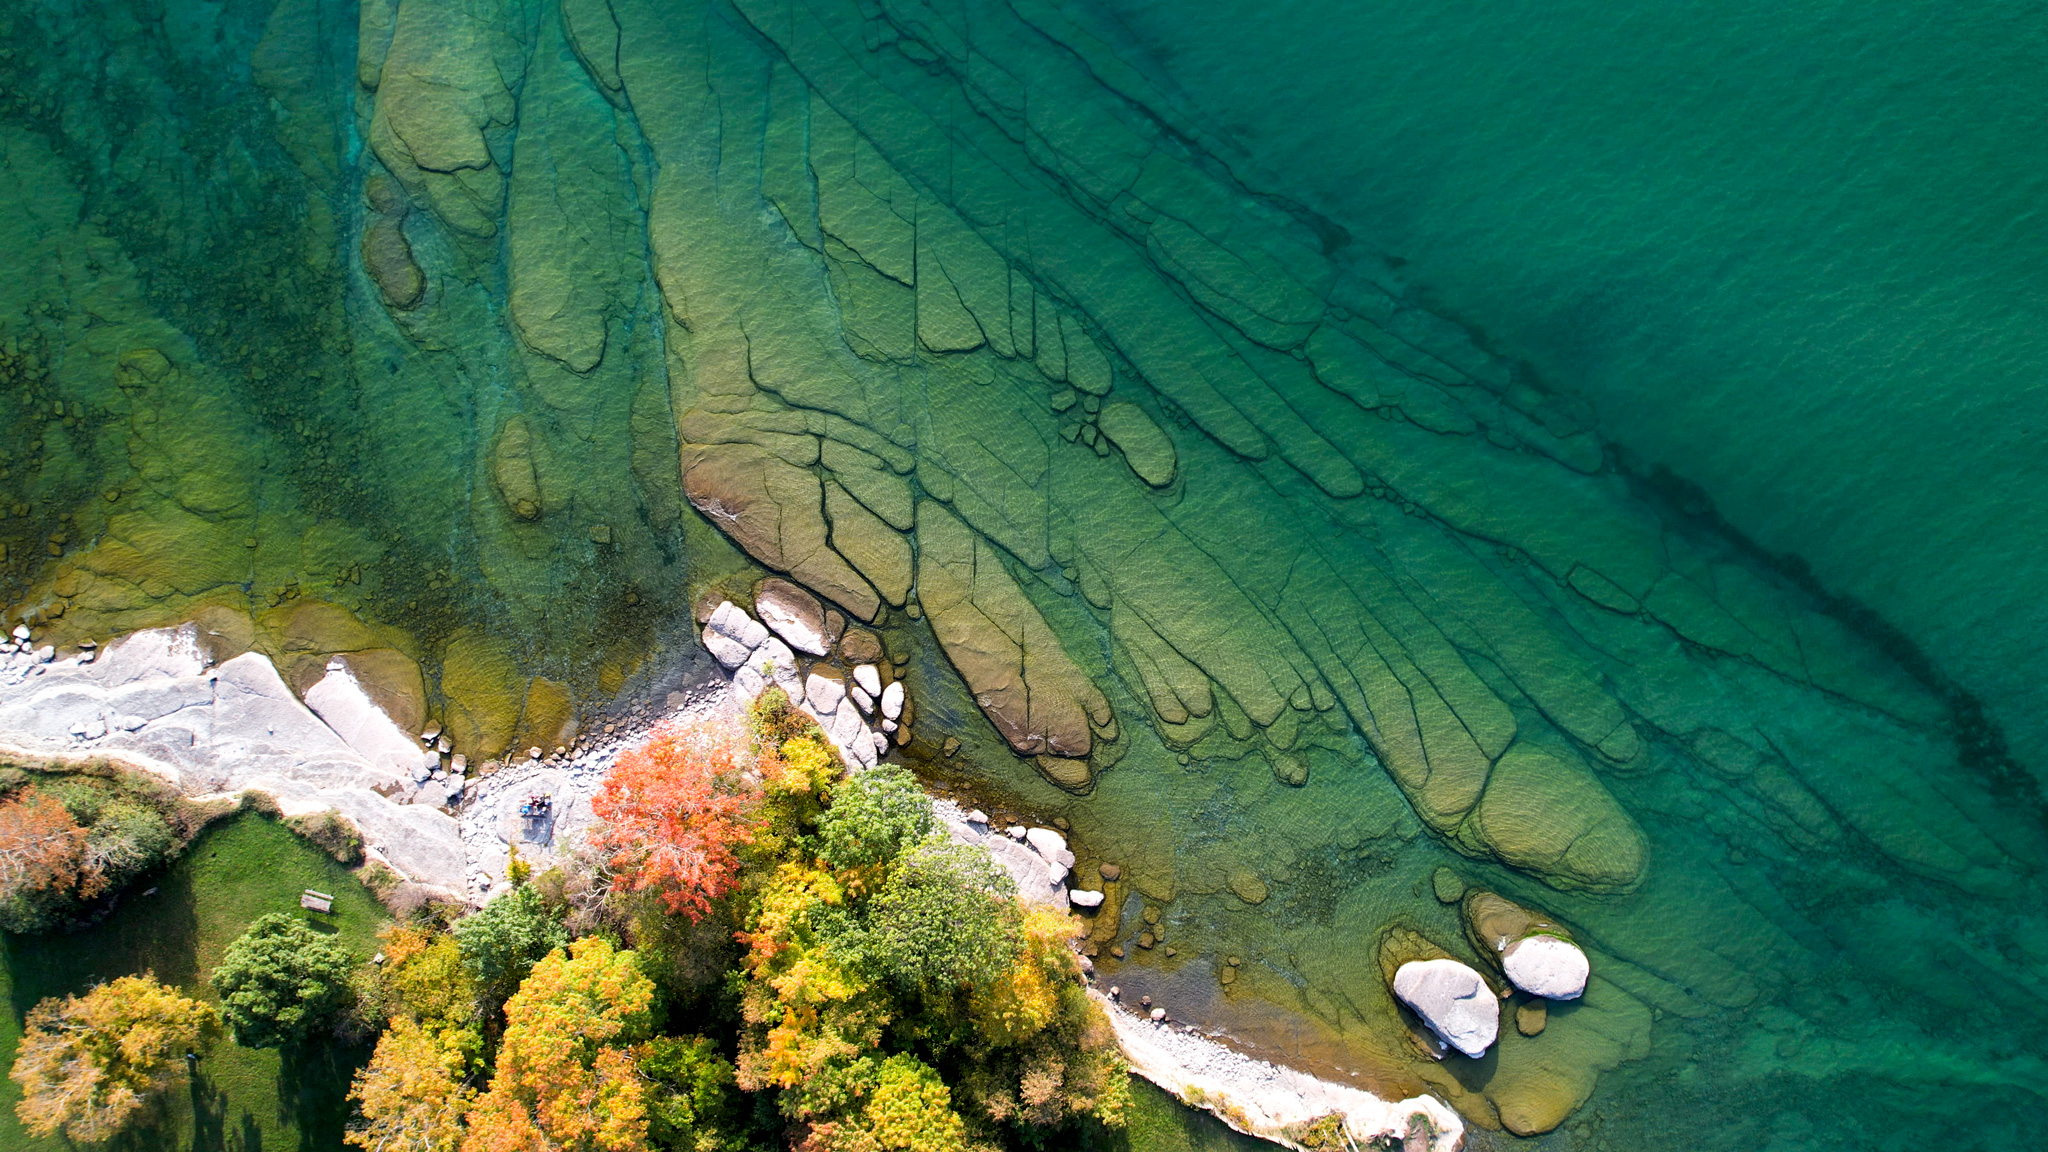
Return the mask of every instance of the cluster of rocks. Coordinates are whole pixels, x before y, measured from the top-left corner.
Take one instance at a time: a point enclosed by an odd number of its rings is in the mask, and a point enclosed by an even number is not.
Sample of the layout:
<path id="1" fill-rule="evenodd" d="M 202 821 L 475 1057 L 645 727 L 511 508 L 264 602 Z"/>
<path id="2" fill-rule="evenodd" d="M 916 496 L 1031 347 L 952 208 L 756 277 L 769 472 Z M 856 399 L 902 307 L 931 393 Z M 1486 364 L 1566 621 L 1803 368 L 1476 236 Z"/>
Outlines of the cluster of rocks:
<path id="1" fill-rule="evenodd" d="M 1486 890 L 1463 891 L 1462 883 L 1448 884 L 1440 876 L 1436 884 L 1439 897 L 1458 904 L 1467 940 L 1508 987 L 1499 989 L 1488 977 L 1410 929 L 1392 929 L 1381 945 L 1381 963 L 1395 994 L 1435 1036 L 1439 1053 L 1452 1048 L 1473 1059 L 1483 1055 L 1499 1037 L 1501 1001 L 1518 991 L 1527 998 L 1517 1010 L 1517 1025 L 1522 1034 L 1534 1036 L 1544 1029 L 1549 1001 L 1578 999 L 1585 992 L 1591 964 L 1566 929 L 1538 913 Z"/>
<path id="2" fill-rule="evenodd" d="M 940 799 L 933 802 L 935 816 L 955 841 L 983 848 L 1015 880 L 1019 900 L 1056 907 L 1089 906 L 1100 903 L 1101 894 L 1068 888 L 1067 881 L 1076 860 L 1062 833 L 1052 828 L 1020 825 L 993 826 L 988 815 L 979 809 L 965 810 L 955 801 Z"/>
<path id="3" fill-rule="evenodd" d="M 706 648 L 732 676 L 733 692 L 748 703 L 772 686 L 781 688 L 798 707 L 816 720 L 851 767 L 871 767 L 888 754 L 892 744 L 905 745 L 911 740 L 912 705 L 894 662 L 887 660 L 881 638 L 865 628 L 850 628 L 843 614 L 822 604 L 816 596 L 788 581 L 769 577 L 754 588 L 755 618 L 728 600 L 720 603 L 706 621 L 702 635 Z"/>

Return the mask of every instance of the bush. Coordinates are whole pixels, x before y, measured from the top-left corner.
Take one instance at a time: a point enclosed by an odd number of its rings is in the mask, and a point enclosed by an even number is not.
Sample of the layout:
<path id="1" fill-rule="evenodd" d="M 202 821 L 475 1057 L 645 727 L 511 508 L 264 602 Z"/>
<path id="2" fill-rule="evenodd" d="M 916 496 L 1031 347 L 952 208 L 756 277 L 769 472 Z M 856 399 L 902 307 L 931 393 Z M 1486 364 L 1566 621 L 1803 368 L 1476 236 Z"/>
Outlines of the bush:
<path id="1" fill-rule="evenodd" d="M 23 934 L 80 925 L 93 901 L 124 886 L 175 857 L 204 822 L 204 815 L 171 789 L 146 778 L 123 773 L 18 773 L 19 777 L 0 799 L 0 929 Z"/>
<path id="2" fill-rule="evenodd" d="M 899 766 L 885 763 L 845 779 L 833 792 L 831 806 L 821 814 L 818 825 L 821 857 L 836 870 L 883 870 L 906 850 L 930 837 L 935 825 L 931 803 L 909 772 Z"/>
<path id="3" fill-rule="evenodd" d="M 351 867 L 361 863 L 364 857 L 364 840 L 360 833 L 347 818 L 331 809 L 290 818 L 285 821 L 287 827 L 327 853 L 338 862 Z"/>
<path id="4" fill-rule="evenodd" d="M 987 980 L 1006 968 L 1017 949 L 1015 913 L 1006 901 L 1015 893 L 1014 881 L 982 849 L 935 837 L 906 853 L 867 908 L 867 923 L 859 948 L 867 964 L 900 987 L 940 992 Z"/>
<path id="5" fill-rule="evenodd" d="M 238 1042 L 251 1048 L 282 1047 L 303 1043 L 330 1024 L 350 1001 L 352 958 L 341 946 L 289 913 L 269 913 L 255 920 L 240 938 L 229 945 L 209 981 L 221 999 L 223 1013 Z"/>

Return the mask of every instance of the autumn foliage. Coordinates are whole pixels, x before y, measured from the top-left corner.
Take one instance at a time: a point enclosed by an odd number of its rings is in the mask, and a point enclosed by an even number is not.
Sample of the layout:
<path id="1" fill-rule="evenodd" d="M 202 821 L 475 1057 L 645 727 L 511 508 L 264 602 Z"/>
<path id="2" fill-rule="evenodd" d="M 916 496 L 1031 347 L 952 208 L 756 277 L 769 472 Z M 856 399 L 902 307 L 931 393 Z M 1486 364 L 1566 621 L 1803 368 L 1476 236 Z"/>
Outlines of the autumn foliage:
<path id="1" fill-rule="evenodd" d="M 183 1068 L 184 1053 L 203 1049 L 219 1029 L 215 1010 L 147 977 L 119 977 L 81 996 L 45 999 L 30 1011 L 11 1077 L 25 1092 L 15 1109 L 25 1128 L 44 1137 L 61 1131 L 73 1141 L 94 1142 L 112 1138 L 137 1117 L 149 1097 L 165 1089 Z"/>
<path id="2" fill-rule="evenodd" d="M 542 959 L 506 1006 L 507 1027 L 500 1044 L 491 1086 L 472 1111 L 463 1152 L 633 1152 L 645 1148 L 648 1121 L 645 1085 L 636 1072 L 631 1047 L 649 1037 L 653 984 L 640 972 L 632 952 L 615 951 L 602 937 L 587 937 Z"/>
<path id="3" fill-rule="evenodd" d="M 663 727 L 645 744 L 620 757 L 592 802 L 592 810 L 603 823 L 594 835 L 596 848 L 607 855 L 617 885 L 629 891 L 655 891 L 670 912 L 700 920 L 733 885 L 740 867 L 737 848 L 752 841 L 760 829 L 760 794 L 748 772 L 748 741 L 742 733 L 709 720 Z"/>
<path id="4" fill-rule="evenodd" d="M 88 900 L 100 892 L 100 871 L 89 866 L 87 833 L 56 798 L 39 791 L 29 790 L 0 800 L 0 901 L 8 901 L 23 895 L 47 891 Z"/>

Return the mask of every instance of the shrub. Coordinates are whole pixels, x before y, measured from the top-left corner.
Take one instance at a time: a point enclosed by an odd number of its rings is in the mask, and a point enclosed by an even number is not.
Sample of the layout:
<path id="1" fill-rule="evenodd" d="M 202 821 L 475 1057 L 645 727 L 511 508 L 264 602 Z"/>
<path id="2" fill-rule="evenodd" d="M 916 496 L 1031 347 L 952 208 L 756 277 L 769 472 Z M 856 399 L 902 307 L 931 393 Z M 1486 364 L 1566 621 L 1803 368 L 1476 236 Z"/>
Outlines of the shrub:
<path id="1" fill-rule="evenodd" d="M 929 838 L 935 827 L 932 805 L 909 772 L 894 764 L 882 764 L 842 781 L 834 791 L 830 807 L 819 817 L 820 856 L 835 869 L 879 872 L 895 861 L 903 852 Z"/>
<path id="2" fill-rule="evenodd" d="M 229 945 L 209 981 L 222 1000 L 222 1012 L 237 1041 L 248 1048 L 281 1047 L 303 1043 L 332 1022 L 349 1001 L 352 958 L 341 946 L 289 913 L 270 913 L 258 918 L 238 939 Z"/>
<path id="3" fill-rule="evenodd" d="M 80 996 L 43 1000 L 27 1013 L 25 1030 L 10 1077 L 25 1091 L 15 1110 L 29 1131 L 45 1137 L 61 1132 L 72 1141 L 101 1142 L 121 1132 L 143 1108 L 149 1097 L 166 1089 L 182 1066 L 185 1053 L 203 1050 L 217 1032 L 219 1021 L 213 1009 L 147 977 L 121 977 Z"/>
<path id="4" fill-rule="evenodd" d="M 364 841 L 362 835 L 347 818 L 331 809 L 290 818 L 285 821 L 287 827 L 327 853 L 338 862 L 348 866 L 360 864 L 364 857 Z"/>
<path id="5" fill-rule="evenodd" d="M 29 775 L 0 799 L 0 928 L 15 932 L 39 932 L 80 920 L 87 905 L 173 858 L 203 822 L 200 814 L 172 791 L 145 779 L 109 772 L 105 775 L 77 773 Z"/>

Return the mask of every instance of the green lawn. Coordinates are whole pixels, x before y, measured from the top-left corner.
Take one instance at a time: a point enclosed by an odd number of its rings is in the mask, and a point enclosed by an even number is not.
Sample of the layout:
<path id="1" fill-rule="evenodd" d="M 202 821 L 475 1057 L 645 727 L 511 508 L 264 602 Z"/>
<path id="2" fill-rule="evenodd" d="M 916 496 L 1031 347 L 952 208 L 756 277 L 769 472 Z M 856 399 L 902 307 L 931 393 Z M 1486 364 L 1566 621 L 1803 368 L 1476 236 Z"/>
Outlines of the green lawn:
<path id="1" fill-rule="evenodd" d="M 111 977 L 153 971 L 158 978 L 211 1001 L 206 978 L 226 947 L 257 915 L 287 910 L 338 936 L 363 959 L 373 955 L 384 909 L 345 869 L 271 819 L 244 813 L 211 827 L 159 879 L 141 881 L 109 918 L 93 929 L 70 935 L 0 936 L 0 998 L 0 1066 L 11 1067 L 25 1012 L 43 997 L 80 992 Z M 196 1082 L 171 1091 L 153 1125 L 116 1142 L 115 1147 L 141 1152 L 330 1152 L 341 1148 L 348 1080 L 368 1050 L 326 1050 L 286 1066 L 277 1052 L 244 1049 L 225 1038 L 200 1064 Z M 0 1148 L 10 1152 L 63 1152 L 67 1142 L 34 1139 L 17 1124 L 14 1108 L 19 1086 L 0 1080 Z M 298 912 L 298 894 L 309 887 L 336 895 L 332 916 Z"/>

